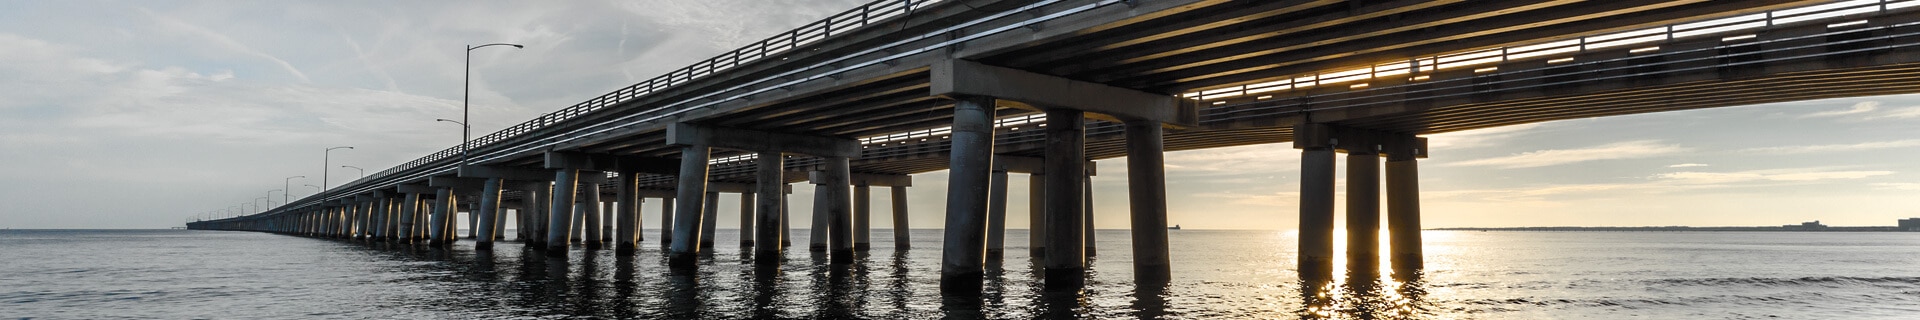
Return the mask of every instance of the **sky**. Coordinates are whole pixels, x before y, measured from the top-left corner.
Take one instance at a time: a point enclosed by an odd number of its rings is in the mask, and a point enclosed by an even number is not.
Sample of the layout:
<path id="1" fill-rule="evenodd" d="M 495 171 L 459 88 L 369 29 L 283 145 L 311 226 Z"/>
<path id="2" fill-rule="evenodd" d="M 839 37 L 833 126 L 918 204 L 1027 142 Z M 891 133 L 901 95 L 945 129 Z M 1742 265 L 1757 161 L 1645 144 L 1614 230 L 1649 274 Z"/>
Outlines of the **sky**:
<path id="1" fill-rule="evenodd" d="M 460 127 L 432 119 L 460 117 L 463 46 L 500 42 L 522 43 L 527 48 L 488 47 L 472 54 L 471 113 L 477 137 L 864 3 L 859 0 L 793 0 L 774 5 L 752 0 L 651 1 L 489 2 L 468 3 L 352 1 L 255 2 L 207 1 L 0 1 L 0 204 L 0 228 L 174 228 L 195 217 L 282 203 L 283 182 L 296 198 L 314 193 L 326 166 L 329 187 L 360 177 L 352 165 L 373 173 L 456 144 Z M 1878 96 L 1560 121 L 1430 135 L 1431 158 L 1419 162 L 1423 222 L 1426 227 L 1745 225 L 1781 225 L 1816 220 L 1832 225 L 1892 225 L 1897 218 L 1920 217 L 1920 152 L 1920 96 Z M 1299 150 L 1278 144 L 1167 153 L 1169 221 L 1195 229 L 1293 229 L 1297 221 Z M 1124 158 L 1100 160 L 1094 193 L 1097 228 L 1128 229 Z M 945 172 L 918 174 L 908 196 L 912 228 L 939 228 L 943 222 Z M 1008 228 L 1026 228 L 1025 175 L 1012 175 Z M 798 187 L 792 203 L 797 228 L 804 228 L 812 190 Z M 738 222 L 736 195 L 725 195 L 719 224 L 728 228 Z M 891 226 L 886 193 L 876 190 L 874 226 Z M 644 221 L 657 222 L 658 206 L 647 206 Z"/>

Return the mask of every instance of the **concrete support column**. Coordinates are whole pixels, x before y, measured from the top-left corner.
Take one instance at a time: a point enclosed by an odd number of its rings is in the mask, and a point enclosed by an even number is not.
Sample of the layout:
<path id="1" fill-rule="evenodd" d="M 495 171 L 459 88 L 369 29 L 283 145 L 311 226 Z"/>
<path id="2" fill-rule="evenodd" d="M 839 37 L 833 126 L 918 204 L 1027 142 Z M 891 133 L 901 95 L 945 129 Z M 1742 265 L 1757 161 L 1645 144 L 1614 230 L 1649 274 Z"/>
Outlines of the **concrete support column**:
<path id="1" fill-rule="evenodd" d="M 785 192 L 780 192 L 779 195 L 780 215 L 779 219 L 780 223 L 779 228 L 781 243 L 781 247 L 789 247 L 792 245 L 790 231 L 790 207 L 789 198 Z"/>
<path id="2" fill-rule="evenodd" d="M 609 245 L 614 241 L 616 231 L 617 220 L 614 216 L 616 208 L 614 202 L 608 201 L 603 201 L 598 203 L 601 222 L 599 242 L 602 246 Z M 604 195 L 599 196 L 604 198 Z"/>
<path id="3" fill-rule="evenodd" d="M 823 181 L 824 191 L 820 198 L 825 203 L 829 236 L 830 260 L 832 264 L 846 265 L 853 263 L 853 238 L 850 187 L 851 174 L 850 169 L 850 159 L 846 157 L 824 157 L 825 172 Z"/>
<path id="4" fill-rule="evenodd" d="M 1334 182 L 1335 171 L 1334 149 L 1323 147 L 1304 148 L 1302 155 L 1300 177 L 1301 187 L 1299 205 L 1299 242 L 1298 258 L 1300 278 L 1311 283 L 1321 283 L 1331 278 L 1333 253 L 1334 197 Z"/>
<path id="5" fill-rule="evenodd" d="M 906 195 L 906 186 L 892 186 L 890 189 L 890 201 L 892 208 L 893 225 L 895 246 L 896 250 L 908 250 L 911 246 L 908 209 Z"/>
<path id="6" fill-rule="evenodd" d="M 719 200 L 719 192 L 707 192 L 705 195 L 701 223 L 700 227 L 699 246 L 702 249 L 710 249 L 715 248 L 715 238 L 717 227 L 717 212 Z"/>
<path id="7" fill-rule="evenodd" d="M 1406 271 L 1416 271 L 1423 267 L 1418 178 L 1416 161 L 1412 156 L 1395 153 L 1389 155 L 1389 160 L 1386 164 L 1386 191 L 1388 215 L 1388 227 L 1390 235 L 1391 261 L 1397 275 L 1411 273 Z"/>
<path id="8" fill-rule="evenodd" d="M 1042 173 L 1029 173 L 1029 222 L 1030 256 L 1037 259 L 1046 257 L 1048 238 L 1045 215 L 1046 191 L 1046 175 Z"/>
<path id="9" fill-rule="evenodd" d="M 987 238 L 986 256 L 990 258 L 998 258 L 1004 255 L 1004 247 L 1008 183 L 1008 171 L 996 169 L 991 172 Z"/>
<path id="10" fill-rule="evenodd" d="M 575 200 L 580 171 L 575 169 L 564 168 L 555 170 L 555 181 L 548 202 L 546 232 L 546 255 L 550 257 L 567 257 L 568 242 L 571 235 Z"/>
<path id="11" fill-rule="evenodd" d="M 853 235 L 853 249 L 862 251 L 871 249 L 871 186 L 862 183 L 853 187 L 853 217 L 852 221 Z"/>
<path id="12" fill-rule="evenodd" d="M 475 250 L 481 250 L 491 249 L 496 236 L 497 217 L 500 213 L 500 198 L 504 181 L 500 178 L 488 178 L 484 182 L 479 200 L 474 210 L 477 214 L 478 223 L 474 229 L 478 231 L 475 240 Z"/>
<path id="13" fill-rule="evenodd" d="M 636 250 L 641 237 L 642 224 L 640 218 L 640 210 L 643 199 L 639 196 L 637 188 L 637 172 L 620 172 L 616 180 L 618 184 L 616 191 L 617 202 L 615 212 L 616 227 L 614 245 L 617 253 L 627 254 L 632 253 Z"/>
<path id="14" fill-rule="evenodd" d="M 389 224 L 391 220 L 387 208 L 387 204 L 389 200 L 385 195 L 376 193 L 370 204 L 370 213 L 373 217 L 372 222 L 373 223 L 370 237 L 378 241 L 384 241 L 388 239 L 389 233 Z"/>
<path id="15" fill-rule="evenodd" d="M 481 218 L 478 213 L 478 209 L 469 209 L 468 214 L 468 227 L 467 237 L 476 240 L 479 234 L 478 228 L 481 224 L 480 220 Z"/>
<path id="16" fill-rule="evenodd" d="M 585 222 L 585 233 L 583 240 L 587 249 L 601 249 L 604 243 L 604 228 L 600 185 L 596 183 L 589 183 L 581 187 L 583 205 L 581 208 Z"/>
<path id="17" fill-rule="evenodd" d="M 827 233 L 828 227 L 828 222 L 826 204 L 824 197 L 827 187 L 823 184 L 816 184 L 811 219 L 809 250 L 815 252 L 825 252 L 828 248 L 829 238 Z"/>
<path id="18" fill-rule="evenodd" d="M 545 250 L 547 242 L 545 237 L 550 233 L 548 229 L 553 202 L 553 184 L 549 182 L 532 183 L 530 194 L 531 198 L 526 207 L 530 208 L 528 216 L 529 228 L 527 234 L 530 238 L 529 243 L 533 248 Z"/>
<path id="19" fill-rule="evenodd" d="M 673 234 L 669 257 L 671 266 L 688 267 L 693 266 L 695 256 L 699 251 L 700 235 L 702 219 L 702 206 L 705 202 L 710 153 L 709 147 L 702 145 L 689 145 L 683 147 L 677 187 L 677 202 L 684 204 L 674 209 Z"/>
<path id="20" fill-rule="evenodd" d="M 758 263 L 777 263 L 782 256 L 783 244 L 786 240 L 785 231 L 786 227 L 785 202 L 784 158 L 780 152 L 760 152 L 757 158 L 755 211 L 757 211 L 755 235 L 755 258 Z"/>
<path id="21" fill-rule="evenodd" d="M 754 230 L 755 224 L 755 192 L 746 192 L 741 194 L 739 210 L 740 218 L 739 227 L 739 245 L 743 248 L 750 248 L 754 246 L 756 235 Z"/>
<path id="22" fill-rule="evenodd" d="M 1125 129 L 1128 157 L 1128 175 L 1130 222 L 1136 283 L 1166 283 L 1170 278 L 1170 264 L 1164 164 L 1163 130 L 1160 123 L 1149 121 L 1127 121 Z"/>
<path id="23" fill-rule="evenodd" d="M 1092 183 L 1092 175 L 1090 170 L 1083 183 L 1083 194 L 1082 198 L 1084 203 L 1082 208 L 1084 229 L 1083 233 L 1084 253 L 1085 257 L 1093 257 L 1097 255 L 1096 246 L 1096 234 L 1095 230 Z"/>
<path id="24" fill-rule="evenodd" d="M 450 244 L 446 240 L 453 231 L 447 228 L 456 209 L 452 207 L 452 191 L 447 188 L 438 188 L 436 191 L 431 213 L 429 231 L 429 245 L 436 247 L 446 246 Z"/>
<path id="25" fill-rule="evenodd" d="M 666 198 L 662 198 L 660 207 L 661 217 L 660 229 L 661 233 L 659 238 L 662 248 L 669 248 L 674 239 L 674 228 L 675 224 L 674 217 L 677 211 L 674 205 L 675 198 L 670 197 Z"/>
<path id="26" fill-rule="evenodd" d="M 1084 112 L 1076 110 L 1056 109 L 1046 111 L 1047 125 L 1045 129 L 1047 140 L 1045 167 L 1047 172 L 1054 173 L 1047 176 L 1045 214 L 1046 230 L 1049 236 L 1045 261 L 1045 287 L 1049 289 L 1066 289 L 1079 288 L 1084 285 L 1085 257 L 1085 243 L 1084 196 L 1086 164 L 1084 149 Z"/>
<path id="27" fill-rule="evenodd" d="M 1358 274 L 1377 274 L 1379 262 L 1380 188 L 1380 158 L 1377 153 L 1359 150 L 1349 150 L 1347 168 L 1346 218 L 1347 250 L 1347 267 L 1349 271 Z"/>
<path id="28" fill-rule="evenodd" d="M 585 234 L 585 215 L 592 205 L 583 201 L 584 196 L 578 194 L 581 188 L 576 185 L 573 210 L 570 214 L 570 227 L 568 241 L 574 243 L 581 243 L 581 239 Z"/>
<path id="29" fill-rule="evenodd" d="M 943 292 L 973 295 L 981 292 L 984 269 L 985 233 L 993 150 L 993 119 L 994 99 L 989 97 L 967 96 L 958 98 L 955 105 L 951 139 L 949 186 L 947 196 L 942 258 L 941 288 Z"/>

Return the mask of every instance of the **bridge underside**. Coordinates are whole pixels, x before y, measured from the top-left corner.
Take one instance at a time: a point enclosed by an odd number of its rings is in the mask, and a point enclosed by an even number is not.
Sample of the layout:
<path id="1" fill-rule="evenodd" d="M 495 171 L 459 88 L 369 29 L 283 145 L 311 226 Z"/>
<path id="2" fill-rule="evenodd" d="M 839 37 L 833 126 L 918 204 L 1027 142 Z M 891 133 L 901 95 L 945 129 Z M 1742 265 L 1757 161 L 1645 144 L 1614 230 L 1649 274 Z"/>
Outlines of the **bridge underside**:
<path id="1" fill-rule="evenodd" d="M 1385 176 L 1389 214 L 1414 221 L 1395 230 L 1412 230 L 1417 261 L 1418 209 L 1414 159 L 1427 156 L 1420 135 L 1557 120 L 1820 99 L 1920 92 L 1920 37 L 1920 6 L 1904 4 L 1798 21 L 1773 15 L 1826 0 L 1626 0 L 1246 1 L 950 0 L 900 18 L 782 52 L 780 58 L 744 63 L 595 108 L 570 108 L 554 120 L 477 140 L 473 164 L 533 172 L 462 182 L 452 179 L 461 160 L 445 151 L 341 188 L 361 202 L 406 196 L 410 218 L 424 198 L 433 198 L 443 216 L 456 198 L 479 192 L 486 203 L 519 202 L 536 211 L 550 207 L 548 226 L 597 225 L 599 220 L 567 221 L 568 214 L 590 216 L 599 209 L 574 207 L 574 193 L 586 204 L 619 198 L 621 214 L 636 214 L 632 200 L 648 197 L 682 201 L 668 222 L 676 255 L 693 249 L 703 215 L 710 231 L 716 192 L 758 193 L 762 218 L 787 210 L 776 195 L 786 183 L 811 182 L 833 202 L 817 201 L 815 230 L 863 223 L 866 209 L 845 207 L 842 199 L 866 199 L 869 186 L 894 186 L 897 220 L 904 221 L 904 175 L 953 169 L 955 187 L 949 189 L 949 227 L 958 212 L 985 211 L 984 207 L 951 207 L 955 203 L 987 202 L 988 187 L 1003 198 L 1006 172 L 1074 172 L 1092 173 L 1083 161 L 1128 156 L 1158 158 L 1159 152 L 1294 142 L 1303 156 L 1302 228 L 1327 232 L 1302 241 L 1302 263 L 1330 259 L 1334 152 L 1348 152 L 1348 172 L 1370 182 L 1349 184 L 1349 227 L 1378 223 L 1378 178 Z M 1057 105 L 1108 97 L 1059 96 L 1042 99 L 940 92 L 956 61 L 1009 70 L 1053 82 L 1179 101 L 1179 107 L 1198 112 L 1192 122 L 1164 122 Z M 670 136 L 670 127 L 760 135 L 791 135 L 798 141 L 856 141 L 858 156 L 813 154 L 758 143 L 753 151 Z M 1053 174 L 1044 178 L 1045 202 L 1048 233 L 1074 236 L 1076 205 L 1084 199 L 1082 174 Z M 270 219 L 334 219 L 351 214 L 356 202 L 334 196 L 263 215 Z M 1132 194 L 1135 209 L 1163 201 L 1165 188 Z M 1011 170 L 996 157 L 1043 159 L 1044 164 Z M 567 230 L 543 240 L 565 252 Z M 848 241 L 845 229 L 834 229 L 835 250 Z M 1382 156 L 1388 158 L 1384 176 L 1375 170 Z M 785 221 L 758 219 L 762 226 L 784 225 Z M 1701 28 L 1698 21 L 1733 21 Z M 421 221 L 443 229 L 446 220 Z M 555 161 L 577 154 L 585 161 Z M 624 173 L 610 180 L 598 172 Z"/>

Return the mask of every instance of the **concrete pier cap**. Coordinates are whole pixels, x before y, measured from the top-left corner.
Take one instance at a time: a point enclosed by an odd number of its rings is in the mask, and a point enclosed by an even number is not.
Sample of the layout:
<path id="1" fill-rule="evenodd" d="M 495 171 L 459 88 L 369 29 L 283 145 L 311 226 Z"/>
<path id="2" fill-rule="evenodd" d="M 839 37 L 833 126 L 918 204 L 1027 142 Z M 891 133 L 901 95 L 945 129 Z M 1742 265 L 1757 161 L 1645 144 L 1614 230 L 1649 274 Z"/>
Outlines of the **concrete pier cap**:
<path id="1" fill-rule="evenodd" d="M 964 96 L 994 97 L 997 106 L 1039 111 L 1060 108 L 1084 111 L 1086 117 L 1111 122 L 1123 122 L 1127 120 L 1142 120 L 1158 122 L 1164 126 L 1178 129 L 1198 126 L 1199 105 L 1189 100 L 1184 100 L 1172 95 L 1146 92 L 1009 68 L 988 65 L 968 60 L 950 59 L 931 64 L 930 94 L 937 96 L 959 97 Z"/>
<path id="2" fill-rule="evenodd" d="M 1352 152 L 1375 153 L 1398 159 L 1427 159 L 1429 153 L 1427 138 L 1419 137 L 1409 134 L 1348 127 L 1321 123 L 1303 123 L 1295 126 L 1294 133 L 1294 149 L 1330 148 L 1339 152 Z"/>

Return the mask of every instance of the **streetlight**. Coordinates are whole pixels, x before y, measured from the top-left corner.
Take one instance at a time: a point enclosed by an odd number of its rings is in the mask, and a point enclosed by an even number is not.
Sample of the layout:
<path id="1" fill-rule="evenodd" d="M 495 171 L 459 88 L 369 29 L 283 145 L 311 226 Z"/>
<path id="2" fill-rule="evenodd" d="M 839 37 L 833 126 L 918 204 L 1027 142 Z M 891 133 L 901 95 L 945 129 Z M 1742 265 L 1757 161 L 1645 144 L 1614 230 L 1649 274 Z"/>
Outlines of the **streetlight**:
<path id="1" fill-rule="evenodd" d="M 303 176 L 292 176 L 294 177 L 289 177 L 283 180 L 283 205 L 290 204 L 290 180 L 296 178 L 306 178 Z"/>
<path id="2" fill-rule="evenodd" d="M 339 167 L 356 169 L 359 173 L 360 174 L 360 178 L 364 178 L 364 169 L 359 167 L 346 165 L 343 165 Z"/>
<path id="3" fill-rule="evenodd" d="M 467 45 L 465 55 L 465 64 L 463 76 L 463 115 L 462 120 L 457 123 L 462 123 L 463 129 L 461 148 L 462 155 L 461 166 L 463 168 L 467 165 L 469 157 L 469 143 L 470 127 L 466 125 L 470 118 L 468 109 L 470 90 L 471 64 L 471 52 L 476 49 L 486 47 L 503 45 L 518 48 L 524 48 L 524 46 L 518 44 L 502 43 L 494 43 L 476 46 Z"/>
<path id="4" fill-rule="evenodd" d="M 466 132 L 470 131 L 470 126 L 465 123 L 465 122 L 441 118 L 435 119 L 436 122 L 450 122 L 462 126 L 463 136 L 463 140 L 461 146 L 462 150 L 461 169 L 463 169 L 467 164 L 467 143 L 466 138 L 467 140 Z"/>
<path id="5" fill-rule="evenodd" d="M 341 146 L 337 147 L 326 148 L 323 157 L 323 183 L 321 186 L 322 194 L 326 188 L 330 187 L 328 184 L 328 174 L 330 167 L 328 163 L 330 160 L 330 152 L 337 149 L 354 149 L 350 146 Z"/>
<path id="6" fill-rule="evenodd" d="M 321 187 L 309 184 L 304 184 L 304 186 L 313 188 L 316 190 L 315 193 L 316 195 L 320 193 L 323 189 Z"/>
<path id="7" fill-rule="evenodd" d="M 268 197 L 260 197 L 255 199 L 255 200 L 259 201 L 263 201 L 266 202 L 270 207 L 271 203 Z M 256 212 L 263 211 L 264 209 L 257 203 L 255 203 Z M 270 196 L 270 191 L 269 194 Z"/>
<path id="8" fill-rule="evenodd" d="M 283 196 L 285 196 L 285 189 L 274 189 L 276 190 L 271 190 L 267 193 L 267 197 L 269 197 L 270 199 L 271 193 L 278 191 L 283 192 Z M 268 204 L 270 206 L 272 206 L 270 201 L 269 199 Z M 283 206 L 287 204 L 286 202 L 283 202 Z"/>

